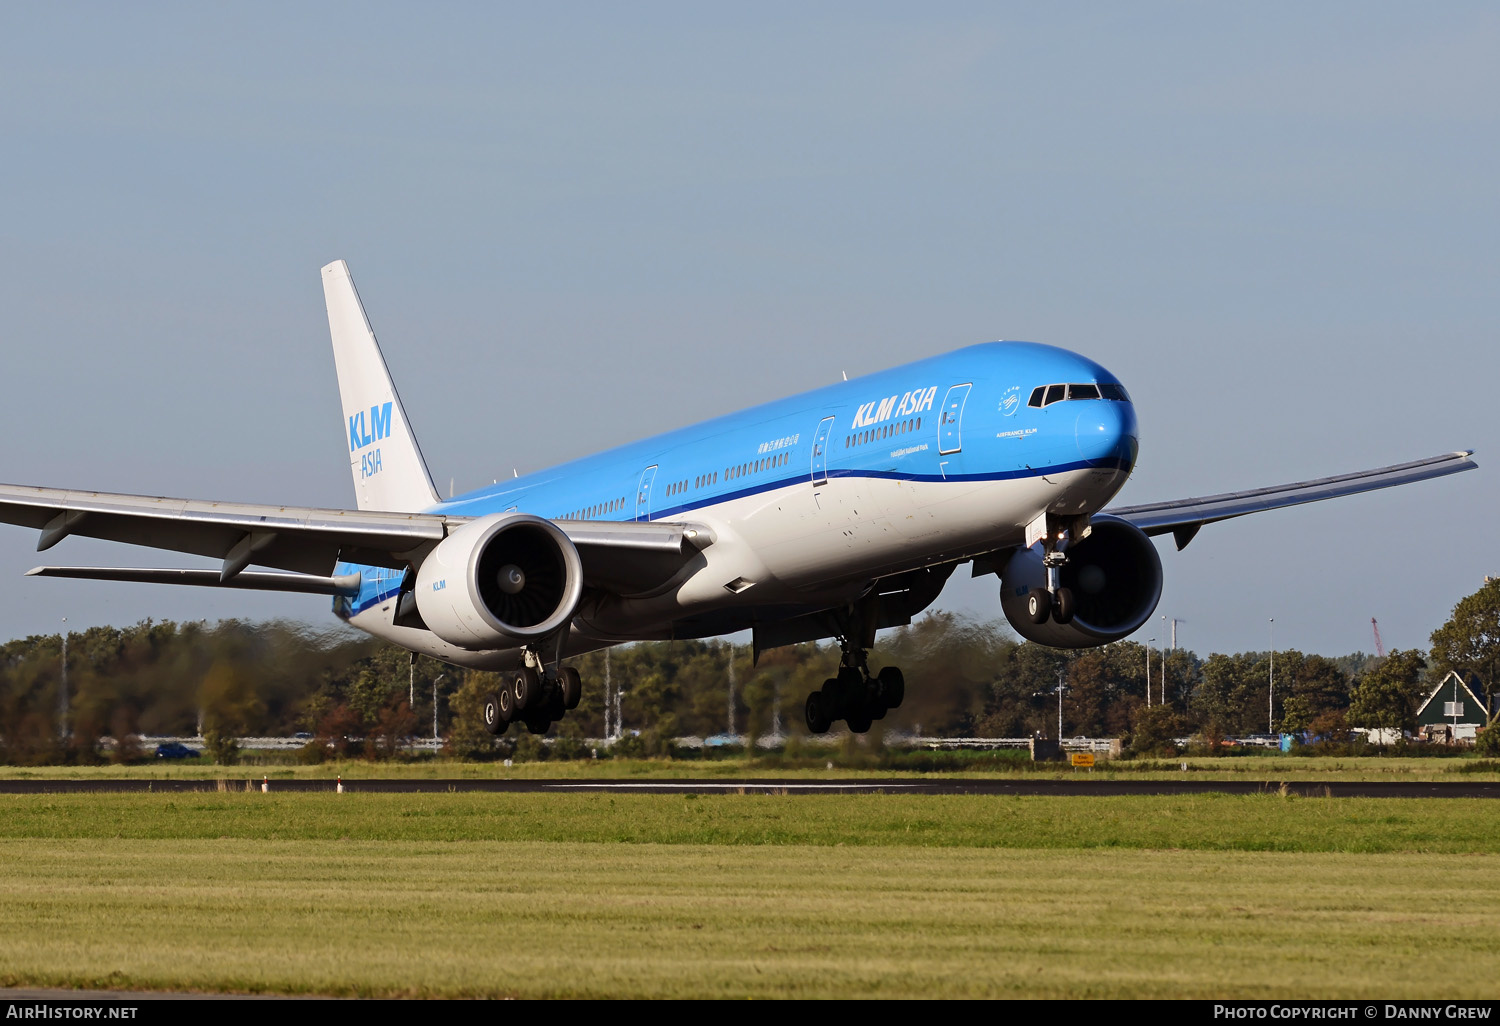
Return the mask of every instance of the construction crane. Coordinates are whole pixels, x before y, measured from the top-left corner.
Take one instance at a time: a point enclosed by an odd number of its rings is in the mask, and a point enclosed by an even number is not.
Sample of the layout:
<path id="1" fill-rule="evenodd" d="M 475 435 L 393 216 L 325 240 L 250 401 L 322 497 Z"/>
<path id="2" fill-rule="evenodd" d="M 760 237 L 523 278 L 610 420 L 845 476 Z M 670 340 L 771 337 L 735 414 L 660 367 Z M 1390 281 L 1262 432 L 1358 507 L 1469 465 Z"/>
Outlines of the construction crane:
<path id="1" fill-rule="evenodd" d="M 1376 654 L 1378 658 L 1385 658 L 1385 651 L 1383 643 L 1376 618 L 1372 617 L 1371 622 L 1373 631 Z"/>

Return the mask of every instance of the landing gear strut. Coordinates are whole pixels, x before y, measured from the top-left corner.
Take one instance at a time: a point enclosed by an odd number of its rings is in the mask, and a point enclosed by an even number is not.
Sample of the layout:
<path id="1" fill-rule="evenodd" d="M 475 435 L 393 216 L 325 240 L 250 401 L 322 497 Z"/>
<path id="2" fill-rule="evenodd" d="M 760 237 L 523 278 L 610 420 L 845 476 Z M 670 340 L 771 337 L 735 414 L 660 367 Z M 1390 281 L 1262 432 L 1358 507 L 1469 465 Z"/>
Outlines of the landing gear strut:
<path id="1" fill-rule="evenodd" d="M 1070 539 L 1070 531 L 1062 530 L 1054 536 L 1043 539 L 1043 563 L 1047 576 L 1046 592 L 1032 592 L 1028 597 L 1028 615 L 1034 624 L 1045 623 L 1049 615 L 1057 624 L 1068 624 L 1074 617 L 1074 597 L 1071 590 L 1060 585 L 1061 570 L 1066 564 L 1068 559 L 1066 552 Z"/>
<path id="2" fill-rule="evenodd" d="M 841 718 L 853 733 L 864 733 L 871 729 L 873 722 L 883 718 L 889 710 L 899 707 L 904 698 L 904 677 L 899 668 L 892 666 L 885 667 L 872 677 L 868 668 L 866 650 L 848 639 L 841 638 L 841 664 L 837 675 L 826 680 L 822 688 L 808 696 L 805 713 L 808 730 L 813 733 L 826 733 Z"/>

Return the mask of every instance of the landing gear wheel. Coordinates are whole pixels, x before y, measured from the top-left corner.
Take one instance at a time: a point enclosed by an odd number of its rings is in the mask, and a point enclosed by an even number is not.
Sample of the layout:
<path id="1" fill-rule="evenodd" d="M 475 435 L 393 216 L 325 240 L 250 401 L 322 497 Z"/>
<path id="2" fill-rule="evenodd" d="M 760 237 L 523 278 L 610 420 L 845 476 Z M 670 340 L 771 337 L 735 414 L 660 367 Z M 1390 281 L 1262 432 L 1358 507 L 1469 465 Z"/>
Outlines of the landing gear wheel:
<path id="1" fill-rule="evenodd" d="M 877 676 L 881 698 L 889 709 L 895 709 L 900 707 L 904 699 L 904 676 L 899 668 L 894 666 L 888 666 L 881 669 Z"/>
<path id="2" fill-rule="evenodd" d="M 503 713 L 500 694 L 493 692 L 485 695 L 482 705 L 482 716 L 483 724 L 488 733 L 492 735 L 498 735 L 504 732 L 509 724 L 509 717 Z"/>
<path id="3" fill-rule="evenodd" d="M 536 715 L 526 716 L 523 720 L 528 732 L 533 735 L 544 735 L 550 727 L 552 722 L 550 718 L 546 713 Z"/>
<path id="4" fill-rule="evenodd" d="M 515 718 L 516 711 L 514 703 L 514 696 L 509 687 L 501 687 L 499 691 L 494 693 L 492 697 L 498 702 L 500 714 L 503 722 L 501 729 L 502 732 Z"/>
<path id="5" fill-rule="evenodd" d="M 1038 625 L 1043 624 L 1047 621 L 1051 608 L 1052 602 L 1051 595 L 1043 589 L 1032 589 L 1027 595 L 1027 615 L 1031 622 Z"/>
<path id="6" fill-rule="evenodd" d="M 581 699 L 582 689 L 581 678 L 577 669 L 570 667 L 563 667 L 559 673 L 559 683 L 561 688 L 564 710 L 572 710 L 577 707 Z"/>
<path id="7" fill-rule="evenodd" d="M 826 698 L 822 691 L 810 693 L 805 706 L 805 717 L 807 727 L 810 733 L 819 734 L 825 733 L 832 727 L 832 720 L 828 714 Z"/>
<path id="8" fill-rule="evenodd" d="M 825 727 L 824 731 L 830 728 L 832 723 L 841 717 L 846 704 L 846 693 L 837 678 L 830 678 L 825 680 L 820 692 L 823 712 L 829 727 Z"/>
<path id="9" fill-rule="evenodd" d="M 882 696 L 877 696 L 871 700 L 868 708 L 872 720 L 877 721 L 884 719 L 889 710 L 887 705 Z"/>
<path id="10" fill-rule="evenodd" d="M 517 713 L 525 712 L 540 696 L 541 682 L 535 670 L 530 667 L 524 667 L 511 674 L 510 685 Z"/>
<path id="11" fill-rule="evenodd" d="M 851 732 L 858 734 L 865 734 L 871 729 L 873 722 L 872 718 L 868 710 L 861 709 L 858 713 L 849 715 L 845 720 Z"/>
<path id="12" fill-rule="evenodd" d="M 1055 606 L 1053 612 L 1053 620 L 1059 624 L 1068 624 L 1074 617 L 1074 596 L 1070 589 L 1063 587 L 1057 590 L 1055 598 Z"/>

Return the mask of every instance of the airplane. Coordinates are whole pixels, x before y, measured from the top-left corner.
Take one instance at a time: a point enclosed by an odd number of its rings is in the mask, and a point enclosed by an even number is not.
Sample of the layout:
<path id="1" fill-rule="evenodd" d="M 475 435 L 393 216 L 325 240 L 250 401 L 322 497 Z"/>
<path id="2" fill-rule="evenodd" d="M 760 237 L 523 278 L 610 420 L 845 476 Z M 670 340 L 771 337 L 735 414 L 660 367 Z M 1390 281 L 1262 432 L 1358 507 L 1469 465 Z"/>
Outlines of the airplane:
<path id="1" fill-rule="evenodd" d="M 984 343 L 781 399 L 443 500 L 439 497 L 348 269 L 341 259 L 321 268 L 357 509 L 329 509 L 201 501 L 0 484 L 0 521 L 40 529 L 39 552 L 74 534 L 213 558 L 217 568 L 41 566 L 29 575 L 324 594 L 340 619 L 383 640 L 454 665 L 502 672 L 502 683 L 482 701 L 484 726 L 495 735 L 517 722 L 541 734 L 580 702 L 582 682 L 567 657 L 635 640 L 694 639 L 750 630 L 754 657 L 776 647 L 831 638 L 840 644 L 840 669 L 804 702 L 808 731 L 824 734 L 841 721 L 858 734 L 902 704 L 906 684 L 899 666 L 869 667 L 876 631 L 909 623 L 933 602 L 957 567 L 999 578 L 999 607 L 1020 637 L 1058 649 L 1100 646 L 1128 636 L 1151 618 L 1163 588 L 1162 564 L 1152 537 L 1169 533 L 1183 550 L 1202 526 L 1246 514 L 1430 479 L 1475 468 L 1471 451 L 1275 487 L 1110 509 L 1137 462 L 1136 409 L 1122 383 L 1100 364 L 1062 348 L 1016 340 Z"/>

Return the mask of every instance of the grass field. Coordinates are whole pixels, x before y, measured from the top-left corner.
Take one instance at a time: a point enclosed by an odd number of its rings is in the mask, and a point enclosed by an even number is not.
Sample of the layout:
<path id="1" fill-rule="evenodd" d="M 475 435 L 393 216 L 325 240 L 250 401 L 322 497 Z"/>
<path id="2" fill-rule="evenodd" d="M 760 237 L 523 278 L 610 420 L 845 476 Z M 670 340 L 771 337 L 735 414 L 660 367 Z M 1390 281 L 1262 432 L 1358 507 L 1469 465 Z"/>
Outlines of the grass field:
<path id="1" fill-rule="evenodd" d="M 1500 895 L 1500 809 L 1486 800 L 1302 799 L 1275 795 L 1087 798 L 1046 797 L 276 794 L 243 793 L 0 796 L 0 984 L 395 996 L 876 997 L 1491 997 L 1500 990 L 1484 967 L 1500 958 L 1492 912 Z"/>

